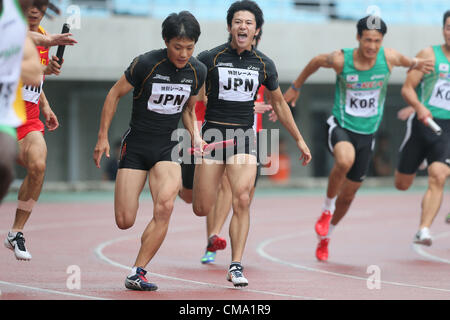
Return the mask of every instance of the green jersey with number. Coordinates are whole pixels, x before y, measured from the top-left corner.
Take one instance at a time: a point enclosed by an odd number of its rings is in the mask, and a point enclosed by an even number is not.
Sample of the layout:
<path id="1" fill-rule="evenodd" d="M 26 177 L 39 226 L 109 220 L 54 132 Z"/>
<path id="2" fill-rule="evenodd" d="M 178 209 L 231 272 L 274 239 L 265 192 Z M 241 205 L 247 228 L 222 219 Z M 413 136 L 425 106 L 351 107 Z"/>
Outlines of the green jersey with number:
<path id="1" fill-rule="evenodd" d="M 362 71 L 355 68 L 353 57 L 353 53 L 355 49 L 342 49 L 344 56 L 344 66 L 343 70 L 336 78 L 334 106 L 332 110 L 332 114 L 337 120 L 340 126 L 353 132 L 361 134 L 372 134 L 376 132 L 380 124 L 383 114 L 387 85 L 390 75 L 390 71 L 385 57 L 384 48 L 381 47 L 377 56 L 376 63 L 371 69 Z"/>
<path id="2" fill-rule="evenodd" d="M 435 68 L 433 72 L 424 75 L 419 85 L 416 89 L 420 102 L 429 109 L 433 117 L 433 118 L 446 119 L 450 119 L 450 63 L 439 44 L 432 47 L 435 55 Z"/>

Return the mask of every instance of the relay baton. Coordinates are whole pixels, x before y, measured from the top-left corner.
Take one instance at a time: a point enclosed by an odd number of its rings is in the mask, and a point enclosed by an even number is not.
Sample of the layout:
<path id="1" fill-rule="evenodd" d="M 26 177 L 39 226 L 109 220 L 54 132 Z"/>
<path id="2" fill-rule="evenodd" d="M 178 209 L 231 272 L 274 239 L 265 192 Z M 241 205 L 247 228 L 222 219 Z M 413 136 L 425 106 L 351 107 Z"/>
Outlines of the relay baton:
<path id="1" fill-rule="evenodd" d="M 426 120 L 426 122 L 431 129 L 433 130 L 436 135 L 440 136 L 442 134 L 442 130 L 441 128 L 433 119 L 428 117 Z"/>
<path id="2" fill-rule="evenodd" d="M 210 152 L 213 150 L 215 150 L 227 148 L 235 145 L 235 143 L 234 139 L 228 139 L 230 140 L 226 140 L 212 143 L 204 145 L 203 150 L 203 152 Z M 189 150 L 190 154 L 194 154 L 195 151 L 199 151 L 199 148 L 190 148 Z"/>
<path id="3" fill-rule="evenodd" d="M 65 47 L 65 45 L 59 45 L 57 51 L 56 56 L 58 59 L 59 66 L 60 65 L 62 65 L 62 61 L 64 53 Z M 67 33 L 70 31 L 70 27 L 68 23 L 64 23 L 61 34 Z"/>

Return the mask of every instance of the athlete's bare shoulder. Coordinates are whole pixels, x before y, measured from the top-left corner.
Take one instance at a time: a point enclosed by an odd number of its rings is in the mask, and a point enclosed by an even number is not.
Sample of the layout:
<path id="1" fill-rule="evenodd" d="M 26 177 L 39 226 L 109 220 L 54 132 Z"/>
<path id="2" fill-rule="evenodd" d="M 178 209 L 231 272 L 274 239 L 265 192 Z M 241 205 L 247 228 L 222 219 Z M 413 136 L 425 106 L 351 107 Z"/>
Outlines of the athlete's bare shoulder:
<path id="1" fill-rule="evenodd" d="M 415 56 L 419 58 L 430 59 L 434 59 L 434 51 L 432 47 L 430 46 L 425 48 L 420 51 L 419 52 L 419 53 Z"/>
<path id="2" fill-rule="evenodd" d="M 336 50 L 332 52 L 327 54 L 323 54 L 324 59 L 325 67 L 332 68 L 338 72 L 342 71 L 344 64 L 344 53 L 340 50 Z"/>

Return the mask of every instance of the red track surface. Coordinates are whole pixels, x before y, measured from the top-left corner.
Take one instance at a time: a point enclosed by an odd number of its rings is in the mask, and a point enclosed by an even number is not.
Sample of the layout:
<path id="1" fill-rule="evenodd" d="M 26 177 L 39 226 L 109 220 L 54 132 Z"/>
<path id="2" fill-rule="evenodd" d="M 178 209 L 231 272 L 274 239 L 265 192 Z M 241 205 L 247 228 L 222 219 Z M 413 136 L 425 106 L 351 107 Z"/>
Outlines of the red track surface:
<path id="1" fill-rule="evenodd" d="M 142 200 L 135 226 L 123 232 L 115 226 L 112 202 L 78 203 L 38 203 L 25 230 L 26 244 L 33 257 L 31 262 L 16 261 L 11 250 L 0 248 L 0 299 L 96 299 L 237 300 L 338 299 L 450 299 L 450 225 L 444 223 L 444 217 L 450 210 L 450 196 L 446 194 L 440 212 L 431 229 L 435 238 L 433 246 L 414 250 L 411 241 L 419 222 L 419 211 L 422 193 L 412 192 L 402 193 L 394 191 L 390 193 L 358 194 L 350 211 L 331 236 L 329 262 L 317 262 L 314 254 L 317 240 L 314 230 L 314 224 L 320 212 L 323 196 L 309 195 L 256 197 L 252 206 L 251 227 L 243 262 L 249 285 L 246 289 L 234 289 L 225 278 L 231 256 L 229 246 L 223 251 L 218 252 L 216 264 L 203 266 L 199 261 L 206 244 L 205 219 L 194 216 L 190 206 L 177 199 L 168 234 L 160 250 L 148 267 L 148 278 L 160 286 L 157 292 L 136 292 L 125 289 L 123 283 L 137 253 L 141 234 L 151 217 L 152 205 L 150 200 Z M 2 242 L 12 222 L 15 203 L 7 202 L 0 206 L 0 234 Z M 69 275 L 66 270 L 72 265 L 79 266 L 81 271 L 81 289 L 69 290 L 66 284 Z M 371 275 L 366 270 L 373 264 L 380 269 L 381 288 L 369 290 L 366 281 Z M 228 221 L 221 235 L 228 239 Z"/>

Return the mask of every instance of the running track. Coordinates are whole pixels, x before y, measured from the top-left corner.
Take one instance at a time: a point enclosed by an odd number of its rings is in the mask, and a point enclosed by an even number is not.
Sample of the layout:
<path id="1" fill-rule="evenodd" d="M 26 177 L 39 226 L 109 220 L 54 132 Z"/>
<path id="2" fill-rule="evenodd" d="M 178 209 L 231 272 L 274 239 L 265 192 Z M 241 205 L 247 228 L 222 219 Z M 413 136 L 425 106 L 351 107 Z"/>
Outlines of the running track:
<path id="1" fill-rule="evenodd" d="M 317 241 L 313 228 L 322 204 L 323 190 L 310 191 L 262 189 L 257 191 L 252 207 L 251 226 L 243 262 L 249 285 L 246 289 L 236 289 L 224 278 L 231 258 L 229 246 L 218 254 L 214 265 L 202 265 L 199 261 L 205 246 L 205 219 L 194 216 L 190 206 L 177 199 L 168 234 L 159 252 L 148 267 L 148 278 L 157 283 L 160 289 L 155 292 L 137 292 L 126 290 L 122 284 L 137 253 L 141 234 L 151 217 L 152 204 L 149 195 L 143 195 L 135 227 L 125 231 L 118 229 L 114 221 L 112 193 L 79 193 L 43 194 L 29 221 L 25 231 L 27 246 L 33 257 L 31 262 L 16 261 L 11 251 L 0 247 L 0 299 L 11 300 L 89 300 L 93 299 L 134 300 L 140 299 L 159 300 L 294 300 L 412 299 L 450 300 L 450 226 L 443 221 L 450 209 L 450 194 L 446 194 L 440 211 L 431 229 L 435 239 L 432 247 L 414 247 L 411 241 L 419 222 L 419 210 L 423 189 L 400 192 L 393 189 L 373 190 L 361 189 L 349 213 L 335 230 L 330 245 L 330 259 L 325 263 L 316 261 L 314 254 Z M 15 205 L 12 193 L 0 207 L 0 234 L 2 242 L 12 222 Z M 67 289 L 68 266 L 80 267 L 81 289 Z M 376 266 L 380 272 L 380 289 L 368 289 L 368 266 Z M 228 221 L 222 233 L 228 240 Z"/>

